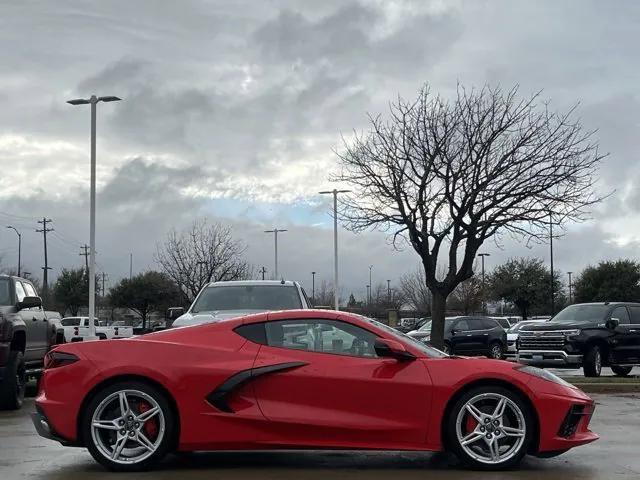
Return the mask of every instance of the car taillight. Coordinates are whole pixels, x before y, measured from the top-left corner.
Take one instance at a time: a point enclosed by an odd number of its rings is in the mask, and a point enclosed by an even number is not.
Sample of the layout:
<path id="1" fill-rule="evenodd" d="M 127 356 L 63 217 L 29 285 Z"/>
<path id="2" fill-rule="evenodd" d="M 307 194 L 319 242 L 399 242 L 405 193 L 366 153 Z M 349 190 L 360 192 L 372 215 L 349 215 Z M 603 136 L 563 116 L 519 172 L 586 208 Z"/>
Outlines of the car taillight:
<path id="1" fill-rule="evenodd" d="M 72 364 L 78 361 L 79 359 L 78 357 L 72 354 L 55 350 L 51 350 L 45 357 L 44 364 L 44 370 L 56 368 Z"/>

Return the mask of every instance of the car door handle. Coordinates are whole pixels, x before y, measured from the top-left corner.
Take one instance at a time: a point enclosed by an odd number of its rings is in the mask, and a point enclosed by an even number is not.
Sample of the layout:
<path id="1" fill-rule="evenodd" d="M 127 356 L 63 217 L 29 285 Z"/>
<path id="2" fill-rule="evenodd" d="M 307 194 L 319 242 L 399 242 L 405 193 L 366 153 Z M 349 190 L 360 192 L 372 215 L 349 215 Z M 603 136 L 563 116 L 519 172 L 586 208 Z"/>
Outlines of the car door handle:
<path id="1" fill-rule="evenodd" d="M 488 333 L 484 333 L 483 336 L 488 336 L 489 334 Z"/>
<path id="2" fill-rule="evenodd" d="M 472 334 L 466 334 L 467 337 L 472 336 Z"/>

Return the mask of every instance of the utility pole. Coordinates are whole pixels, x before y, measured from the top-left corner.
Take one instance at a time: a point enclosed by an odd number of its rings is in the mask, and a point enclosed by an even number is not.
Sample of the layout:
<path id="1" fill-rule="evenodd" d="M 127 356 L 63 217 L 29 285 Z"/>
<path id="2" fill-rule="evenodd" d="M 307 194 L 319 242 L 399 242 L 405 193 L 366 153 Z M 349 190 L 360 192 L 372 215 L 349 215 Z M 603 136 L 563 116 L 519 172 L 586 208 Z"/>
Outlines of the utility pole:
<path id="1" fill-rule="evenodd" d="M 572 304 L 572 273 L 574 273 L 570 271 L 566 273 L 568 273 L 569 281 L 569 304 Z"/>
<path id="2" fill-rule="evenodd" d="M 105 295 L 105 281 L 107 276 L 108 275 L 104 272 L 101 273 L 102 287 L 102 296 L 104 299 Z"/>
<path id="3" fill-rule="evenodd" d="M 337 310 L 339 309 L 339 299 L 338 276 L 338 247 L 337 220 L 338 216 L 337 211 L 337 197 L 339 193 L 347 193 L 351 190 L 340 190 L 334 189 L 331 191 L 322 191 L 318 194 L 333 194 L 333 206 L 334 228 L 334 309 Z"/>
<path id="4" fill-rule="evenodd" d="M 487 257 L 491 255 L 487 253 L 481 253 L 477 256 L 481 257 L 482 279 L 482 310 L 485 315 L 486 313 L 486 300 L 485 279 L 485 257 Z"/>
<path id="5" fill-rule="evenodd" d="M 316 272 L 314 271 L 312 271 L 312 302 L 315 306 L 315 278 Z"/>
<path id="6" fill-rule="evenodd" d="M 132 275 L 133 259 L 133 255 L 134 254 L 130 253 L 130 258 L 129 273 L 129 277 L 130 281 L 132 279 Z"/>
<path id="7" fill-rule="evenodd" d="M 391 302 L 391 298 L 390 279 L 387 279 L 387 303 L 390 304 Z"/>
<path id="8" fill-rule="evenodd" d="M 36 222 L 42 225 L 42 229 L 36 229 L 36 233 L 43 233 L 44 249 L 44 266 L 42 267 L 43 271 L 43 295 L 46 301 L 48 297 L 48 270 L 52 269 L 48 265 L 47 237 L 47 233 L 53 231 L 53 228 L 48 228 L 47 224 L 53 221 L 43 216 L 43 220 Z"/>
<path id="9" fill-rule="evenodd" d="M 88 276 L 89 270 L 89 258 L 90 254 L 89 251 L 89 247 L 86 243 L 84 245 L 79 248 L 84 251 L 80 253 L 79 252 L 79 256 L 84 256 L 85 258 L 85 265 L 87 274 Z"/>
<path id="10" fill-rule="evenodd" d="M 551 296 L 550 300 L 551 306 L 551 316 L 553 317 L 555 312 L 554 291 L 554 266 L 553 243 L 553 229 L 552 212 L 549 212 L 550 239 L 550 266 L 551 270 L 550 275 L 550 286 Z"/>
<path id="11" fill-rule="evenodd" d="M 262 280 L 265 280 L 265 275 L 267 271 L 267 270 L 263 265 L 262 267 L 259 271 L 262 275 Z"/>
<path id="12" fill-rule="evenodd" d="M 11 226 L 7 226 L 6 228 L 9 229 L 13 229 L 17 235 L 19 240 L 18 245 L 18 259 L 17 272 L 17 276 L 20 277 L 21 273 L 21 234 L 15 227 Z"/>
<path id="13" fill-rule="evenodd" d="M 264 233 L 274 233 L 275 251 L 275 270 L 274 268 L 275 276 L 276 281 L 278 278 L 278 233 L 281 232 L 287 232 L 287 230 L 285 229 L 281 229 L 275 228 L 272 230 L 264 231 Z"/>
<path id="14" fill-rule="evenodd" d="M 372 280 L 372 271 L 373 265 L 370 265 L 369 268 L 369 284 L 370 288 L 369 292 L 369 302 L 370 306 L 372 302 L 372 296 L 373 292 L 372 291 L 373 287 Z"/>

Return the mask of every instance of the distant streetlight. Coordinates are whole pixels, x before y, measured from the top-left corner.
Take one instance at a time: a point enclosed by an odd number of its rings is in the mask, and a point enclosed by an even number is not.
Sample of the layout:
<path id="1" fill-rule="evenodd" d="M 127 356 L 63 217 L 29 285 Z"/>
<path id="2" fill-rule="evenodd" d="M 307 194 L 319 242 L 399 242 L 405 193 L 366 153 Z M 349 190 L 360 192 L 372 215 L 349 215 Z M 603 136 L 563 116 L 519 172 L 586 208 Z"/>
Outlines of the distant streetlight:
<path id="1" fill-rule="evenodd" d="M 73 99 L 66 102 L 74 106 L 87 104 L 91 104 L 91 161 L 90 170 L 91 174 L 90 185 L 90 250 L 89 273 L 89 339 L 96 339 L 95 326 L 95 322 L 93 321 L 96 317 L 95 312 L 95 218 L 96 178 L 96 107 L 98 102 L 109 102 L 120 101 L 120 98 L 113 96 L 105 96 L 97 97 L 93 95 L 88 99 Z"/>
<path id="2" fill-rule="evenodd" d="M 367 291 L 367 303 L 369 307 L 371 307 L 370 294 L 371 285 L 366 285 Z"/>
<path id="3" fill-rule="evenodd" d="M 338 252 L 337 219 L 337 197 L 339 193 L 347 193 L 351 190 L 340 190 L 334 189 L 330 191 L 322 191 L 318 194 L 333 194 L 334 234 L 334 309 L 337 310 L 339 309 L 338 300 L 339 291 L 338 286 Z"/>
<path id="4" fill-rule="evenodd" d="M 19 278 L 21 274 L 21 234 L 15 227 L 11 226 L 8 226 L 5 228 L 12 229 L 16 232 L 19 241 L 18 248 L 18 259 L 17 274 Z"/>
<path id="5" fill-rule="evenodd" d="M 554 289 L 554 265 L 553 242 L 553 227 L 552 212 L 549 212 L 549 226 L 550 248 L 550 286 L 551 296 L 550 300 L 551 308 L 551 316 L 553 316 L 555 312 Z"/>
<path id="6" fill-rule="evenodd" d="M 316 272 L 314 271 L 312 271 L 312 301 L 314 307 L 315 305 L 315 278 Z"/>
<path id="7" fill-rule="evenodd" d="M 273 230 L 268 230 L 263 232 L 266 233 L 273 233 L 274 235 L 275 253 L 275 266 L 274 270 L 275 274 L 275 278 L 277 281 L 278 275 L 278 233 L 282 232 L 286 232 L 289 230 L 283 229 L 274 228 Z"/>
<path id="8" fill-rule="evenodd" d="M 369 283 L 370 287 L 369 294 L 369 304 L 373 303 L 372 302 L 372 293 L 373 295 L 372 288 L 372 271 L 373 265 L 370 265 L 369 268 Z"/>
<path id="9" fill-rule="evenodd" d="M 390 279 L 387 279 L 387 284 L 388 288 L 387 289 L 387 301 L 390 305 L 391 301 L 391 298 Z"/>
<path id="10" fill-rule="evenodd" d="M 491 255 L 487 253 L 481 253 L 477 256 L 481 257 L 482 279 L 482 307 L 483 313 L 486 313 L 486 300 L 485 279 L 485 257 L 487 257 Z"/>
<path id="11" fill-rule="evenodd" d="M 567 272 L 569 279 L 569 304 L 573 303 L 572 302 L 572 276 L 573 272 L 569 271 L 570 272 Z"/>

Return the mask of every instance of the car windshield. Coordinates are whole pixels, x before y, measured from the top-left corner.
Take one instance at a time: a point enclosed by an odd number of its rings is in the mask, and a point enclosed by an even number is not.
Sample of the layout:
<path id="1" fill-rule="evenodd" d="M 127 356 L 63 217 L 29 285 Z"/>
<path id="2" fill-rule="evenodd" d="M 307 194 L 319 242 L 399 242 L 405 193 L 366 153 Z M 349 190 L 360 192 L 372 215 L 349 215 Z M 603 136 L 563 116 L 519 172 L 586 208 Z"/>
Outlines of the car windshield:
<path id="1" fill-rule="evenodd" d="M 61 320 L 62 327 L 63 326 L 79 326 L 80 324 L 80 318 L 65 318 Z"/>
<path id="2" fill-rule="evenodd" d="M 565 308 L 549 321 L 555 323 L 599 323 L 604 322 L 605 317 L 610 307 L 609 305 L 586 304 L 577 304 Z"/>
<path id="3" fill-rule="evenodd" d="M 11 305 L 10 283 L 8 278 L 2 278 L 0 281 L 0 305 L 5 306 Z"/>
<path id="4" fill-rule="evenodd" d="M 296 287 L 283 285 L 233 285 L 223 286 L 208 286 L 200 295 L 191 309 L 191 313 L 195 313 L 211 311 L 244 310 L 250 311 L 285 310 L 302 308 L 302 304 Z"/>
<path id="5" fill-rule="evenodd" d="M 522 321 L 512 326 L 508 331 L 508 333 L 516 333 L 524 326 L 536 323 L 541 323 L 543 322 Z"/>
<path id="6" fill-rule="evenodd" d="M 367 317 L 360 317 L 364 320 L 381 329 L 395 337 L 403 343 L 408 343 L 428 356 L 432 358 L 438 358 L 447 357 L 448 355 L 418 340 L 387 325 Z"/>

